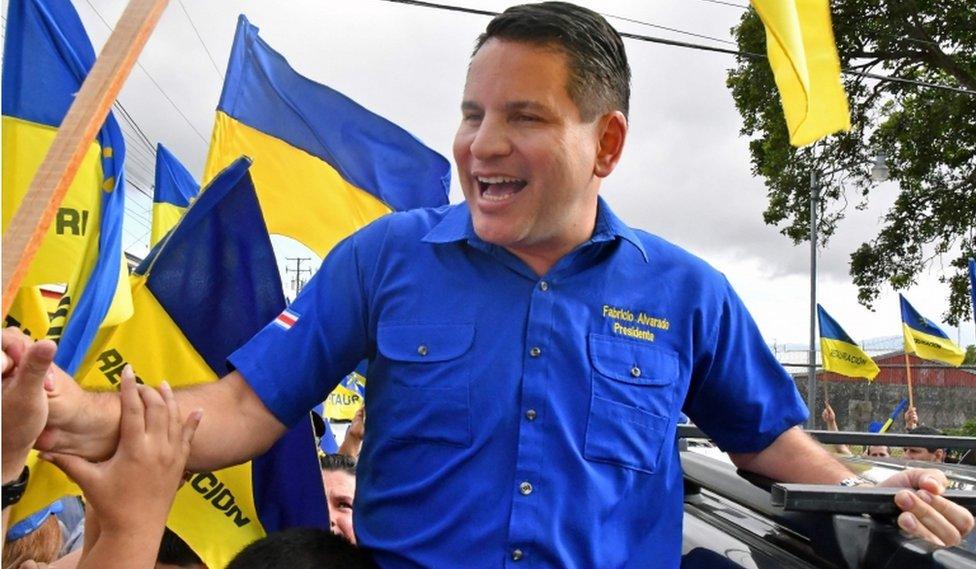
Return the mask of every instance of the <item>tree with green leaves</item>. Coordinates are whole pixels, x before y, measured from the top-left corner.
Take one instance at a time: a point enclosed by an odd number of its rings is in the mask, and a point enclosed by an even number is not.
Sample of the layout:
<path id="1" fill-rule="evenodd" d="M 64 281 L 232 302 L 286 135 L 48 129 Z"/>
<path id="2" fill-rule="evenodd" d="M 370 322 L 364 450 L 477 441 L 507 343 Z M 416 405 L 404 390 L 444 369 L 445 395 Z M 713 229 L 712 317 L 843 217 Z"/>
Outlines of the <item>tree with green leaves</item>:
<path id="1" fill-rule="evenodd" d="M 943 318 L 955 326 L 970 314 L 966 258 L 976 257 L 976 11 L 969 0 L 836 0 L 831 2 L 834 32 L 851 110 L 852 129 L 799 149 L 791 147 L 774 78 L 765 57 L 740 57 L 726 80 L 743 120 L 742 134 L 749 137 L 753 173 L 765 179 L 769 201 L 763 220 L 797 243 L 809 240 L 810 172 L 816 170 L 821 181 L 819 226 L 820 246 L 827 243 L 849 207 L 864 209 L 875 186 L 868 174 L 874 157 L 882 153 L 900 192 L 893 206 L 886 213 L 874 237 L 851 253 L 850 274 L 859 291 L 859 301 L 869 309 L 886 283 L 895 289 L 909 288 L 931 263 L 943 266 L 940 280 L 948 286 L 948 302 Z M 732 32 L 742 53 L 766 54 L 765 31 L 755 10 L 748 10 Z M 882 81 L 864 76 L 864 72 L 949 87 L 942 89 L 908 82 Z"/>

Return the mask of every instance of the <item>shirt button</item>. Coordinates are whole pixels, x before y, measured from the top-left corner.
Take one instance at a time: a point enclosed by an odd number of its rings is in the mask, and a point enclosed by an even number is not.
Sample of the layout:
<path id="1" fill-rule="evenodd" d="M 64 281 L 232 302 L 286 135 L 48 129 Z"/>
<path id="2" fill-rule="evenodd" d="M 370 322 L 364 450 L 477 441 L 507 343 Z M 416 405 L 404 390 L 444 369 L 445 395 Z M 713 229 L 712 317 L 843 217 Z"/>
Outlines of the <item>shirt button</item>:
<path id="1" fill-rule="evenodd" d="M 641 376 L 641 372 L 642 373 L 640 368 L 636 366 L 633 366 L 630 371 L 631 375 L 636 378 Z"/>
<path id="2" fill-rule="evenodd" d="M 537 413 L 534 409 L 530 409 L 526 411 L 525 415 L 528 420 L 531 421 L 535 420 Z"/>
<path id="3" fill-rule="evenodd" d="M 544 280 L 539 283 L 539 288 L 543 291 L 548 291 L 550 287 L 549 283 Z"/>
<path id="4" fill-rule="evenodd" d="M 417 347 L 417 353 L 421 356 L 426 356 L 428 353 L 428 347 L 424 344 L 422 344 Z"/>
<path id="5" fill-rule="evenodd" d="M 535 357 L 539 357 L 541 354 L 541 349 L 538 347 L 532 347 L 530 350 L 530 356 Z"/>
<path id="6" fill-rule="evenodd" d="M 533 490 L 533 486 L 528 482 L 523 482 L 519 485 L 519 489 L 522 494 L 527 496 L 531 494 Z"/>
<path id="7" fill-rule="evenodd" d="M 522 559 L 523 555 L 523 551 L 520 549 L 514 549 L 511 553 L 511 557 L 513 561 L 518 561 Z"/>

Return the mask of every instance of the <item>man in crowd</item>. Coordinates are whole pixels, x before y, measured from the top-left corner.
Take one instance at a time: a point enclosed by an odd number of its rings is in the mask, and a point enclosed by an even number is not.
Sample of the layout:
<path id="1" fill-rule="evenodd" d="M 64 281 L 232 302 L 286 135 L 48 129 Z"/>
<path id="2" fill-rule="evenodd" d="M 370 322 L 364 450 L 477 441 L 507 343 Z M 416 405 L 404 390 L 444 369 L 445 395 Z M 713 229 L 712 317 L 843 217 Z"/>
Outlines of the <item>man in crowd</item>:
<path id="1" fill-rule="evenodd" d="M 193 442 L 190 468 L 211 468 L 242 462 L 263 451 L 313 407 L 364 357 L 368 358 L 370 412 L 358 472 L 355 518 L 356 537 L 381 566 L 488 567 L 523 560 L 542 566 L 678 567 L 681 549 L 682 477 L 675 438 L 676 422 L 682 410 L 743 469 L 794 482 L 855 485 L 863 483 L 796 427 L 808 416 L 792 381 L 766 347 L 755 324 L 723 276 L 701 260 L 653 235 L 626 227 L 598 195 L 601 183 L 618 165 L 627 139 L 630 72 L 621 38 L 602 17 L 584 8 L 555 2 L 513 7 L 494 19 L 477 42 L 468 71 L 453 152 L 466 203 L 436 210 L 419 210 L 385 216 L 337 246 L 290 309 L 297 319 L 289 329 L 271 324 L 230 358 L 235 370 L 219 382 L 179 391 L 183 409 L 203 408 L 207 415 Z M 85 393 L 61 376 L 50 398 L 50 419 L 38 445 L 95 458 L 111 454 L 117 435 L 119 404 L 113 393 Z M 898 492 L 899 525 L 908 532 L 942 543 L 955 543 L 974 525 L 971 514 L 940 497 L 945 479 L 938 471 L 912 470 L 885 483 L 921 490 Z"/>
<path id="2" fill-rule="evenodd" d="M 912 460 L 930 462 L 944 462 L 947 449 L 935 447 L 931 448 L 919 447 L 905 447 L 903 456 L 908 459 Z M 927 426 L 919 426 L 908 430 L 908 434 L 917 435 L 933 435 L 940 436 L 945 434 L 941 431 Z"/>
<path id="3" fill-rule="evenodd" d="M 330 519 L 330 526 L 333 533 L 343 537 L 356 545 L 356 539 L 353 527 L 353 510 L 356 487 L 356 460 L 346 455 L 337 453 L 320 455 L 320 463 Z"/>

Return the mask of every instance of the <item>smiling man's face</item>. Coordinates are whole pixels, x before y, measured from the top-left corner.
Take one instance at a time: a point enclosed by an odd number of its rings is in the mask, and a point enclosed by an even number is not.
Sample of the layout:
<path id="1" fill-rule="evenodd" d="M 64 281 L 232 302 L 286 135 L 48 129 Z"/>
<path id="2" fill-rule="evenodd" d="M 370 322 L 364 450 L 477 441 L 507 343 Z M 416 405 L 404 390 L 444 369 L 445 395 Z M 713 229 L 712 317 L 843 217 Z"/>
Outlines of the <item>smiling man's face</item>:
<path id="1" fill-rule="evenodd" d="M 599 177 L 596 166 L 601 134 L 601 118 L 585 122 L 567 89 L 569 75 L 566 55 L 554 48 L 490 38 L 471 60 L 462 103 L 462 120 L 456 135 L 453 150 L 461 185 L 472 216 L 475 232 L 484 241 L 502 246 L 520 256 L 561 256 L 590 237 L 595 223 Z"/>

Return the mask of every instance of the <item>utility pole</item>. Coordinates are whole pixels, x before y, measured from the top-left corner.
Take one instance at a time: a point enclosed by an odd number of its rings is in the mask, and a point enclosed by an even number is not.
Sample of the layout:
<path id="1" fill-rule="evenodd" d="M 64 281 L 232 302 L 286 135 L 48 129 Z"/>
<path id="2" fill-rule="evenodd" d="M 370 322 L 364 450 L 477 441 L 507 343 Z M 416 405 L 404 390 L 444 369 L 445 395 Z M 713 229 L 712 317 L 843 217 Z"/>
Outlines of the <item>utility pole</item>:
<path id="1" fill-rule="evenodd" d="M 286 273 L 293 273 L 294 277 L 292 281 L 292 286 L 296 295 L 298 294 L 306 283 L 308 279 L 303 279 L 302 275 L 307 273 L 310 277 L 312 272 L 310 268 L 303 268 L 302 263 L 312 260 L 308 257 L 290 257 L 285 260 L 296 264 L 294 270 L 286 265 Z"/>

